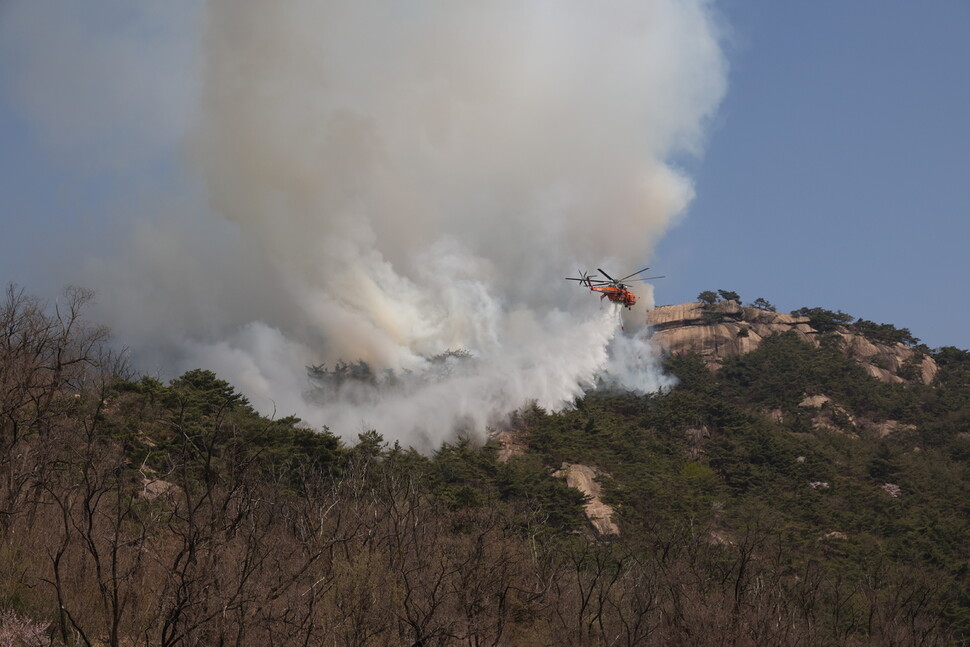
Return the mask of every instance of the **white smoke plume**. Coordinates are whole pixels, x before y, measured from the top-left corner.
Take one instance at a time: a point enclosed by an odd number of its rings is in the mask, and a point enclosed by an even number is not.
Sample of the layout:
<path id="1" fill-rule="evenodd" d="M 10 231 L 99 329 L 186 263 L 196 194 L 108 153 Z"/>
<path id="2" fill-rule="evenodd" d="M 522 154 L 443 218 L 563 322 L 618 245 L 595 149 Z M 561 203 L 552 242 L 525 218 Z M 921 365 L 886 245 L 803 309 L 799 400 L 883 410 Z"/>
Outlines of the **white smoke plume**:
<path id="1" fill-rule="evenodd" d="M 641 327 L 653 291 L 640 283 L 640 300 L 621 333 L 618 309 L 561 279 L 580 268 L 626 275 L 649 261 L 652 247 L 692 198 L 692 184 L 669 161 L 674 155 L 699 152 L 706 122 L 724 94 L 725 70 L 714 11 L 705 0 L 498 0 L 487 2 L 304 0 L 214 0 L 184 9 L 199 25 L 190 124 L 182 134 L 186 173 L 203 187 L 208 213 L 233 227 L 169 215 L 139 224 L 125 258 L 127 270 L 102 298 L 115 326 L 136 347 L 153 347 L 181 368 L 208 367 L 232 382 L 262 410 L 297 415 L 349 438 L 370 427 L 406 444 L 435 445 L 460 430 L 478 433 L 532 400 L 549 409 L 559 409 L 597 383 L 646 392 L 668 385 Z M 310 384 L 304 366 L 342 361 L 365 361 L 375 372 L 375 382 L 328 389 Z M 469 352 L 470 360 L 435 362 L 429 359 L 456 348 Z M 188 191 L 184 200 L 170 199 L 173 213 L 192 200 Z"/>

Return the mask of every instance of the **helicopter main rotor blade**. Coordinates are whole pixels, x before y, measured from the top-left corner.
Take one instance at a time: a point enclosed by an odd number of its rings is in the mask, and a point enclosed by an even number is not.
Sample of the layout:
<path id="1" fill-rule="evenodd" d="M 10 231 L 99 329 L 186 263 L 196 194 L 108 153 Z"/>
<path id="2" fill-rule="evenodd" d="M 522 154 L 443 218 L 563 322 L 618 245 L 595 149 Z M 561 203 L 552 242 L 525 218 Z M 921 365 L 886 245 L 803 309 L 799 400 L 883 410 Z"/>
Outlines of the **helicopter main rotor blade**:
<path id="1" fill-rule="evenodd" d="M 614 283 L 618 282 L 614 279 L 608 274 L 603 270 L 601 268 L 597 268 L 599 272 L 600 272 Z"/>
<path id="2" fill-rule="evenodd" d="M 661 275 L 659 276 L 648 277 L 644 278 L 632 279 L 632 281 L 646 281 L 656 279 L 665 278 L 665 275 Z"/>
<path id="3" fill-rule="evenodd" d="M 649 267 L 646 267 L 642 269 L 627 276 L 620 279 L 619 280 L 619 281 L 623 281 L 628 279 L 649 269 Z"/>

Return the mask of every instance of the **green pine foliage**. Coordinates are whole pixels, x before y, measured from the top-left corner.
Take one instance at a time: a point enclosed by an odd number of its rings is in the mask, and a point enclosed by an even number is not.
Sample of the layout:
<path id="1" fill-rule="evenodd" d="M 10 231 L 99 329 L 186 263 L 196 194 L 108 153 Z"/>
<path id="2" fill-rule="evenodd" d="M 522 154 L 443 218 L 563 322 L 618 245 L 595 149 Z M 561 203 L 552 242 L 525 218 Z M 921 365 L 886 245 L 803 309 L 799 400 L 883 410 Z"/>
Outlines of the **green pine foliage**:
<path id="1" fill-rule="evenodd" d="M 823 334 L 817 347 L 790 333 L 769 337 L 753 352 L 711 366 L 696 354 L 669 357 L 665 368 L 680 380 L 668 393 L 590 393 L 559 413 L 531 405 L 506 423 L 529 451 L 500 460 L 498 441 L 458 437 L 427 456 L 384 439 L 396 430 L 366 430 L 352 444 L 290 416 L 274 419 L 259 415 L 236 388 L 209 370 L 194 369 L 167 383 L 118 371 L 96 348 L 100 330 L 79 346 L 68 336 L 37 336 L 36 347 L 0 326 L 0 368 L 25 366 L 54 375 L 43 362 L 75 351 L 78 372 L 62 382 L 18 381 L 30 371 L 4 371 L 0 402 L 0 612 L 46 621 L 49 644 L 357 644 L 361 645 L 548 644 L 937 645 L 970 643 L 970 352 L 950 347 L 924 351 L 941 367 L 933 383 L 885 384 L 845 356 L 838 334 Z M 585 496 L 556 475 L 565 463 L 593 466 L 622 533 L 617 537 L 598 536 L 584 516 Z M 873 337 L 916 344 L 908 331 L 852 321 L 845 313 L 802 308 L 826 333 L 851 324 Z M 28 317 L 40 332 L 52 326 L 37 303 L 12 293 L 0 314 Z M 378 379 L 365 364 L 310 369 L 314 379 Z"/>
<path id="2" fill-rule="evenodd" d="M 607 500 L 618 507 L 626 532 L 632 533 L 689 520 L 720 537 L 735 537 L 755 523 L 785 556 L 785 570 L 795 572 L 821 562 L 858 584 L 872 576 L 873 564 L 898 574 L 915 568 L 938 584 L 939 611 L 965 636 L 970 637 L 970 389 L 970 353 L 947 347 L 934 354 L 942 368 L 934 384 L 887 384 L 874 379 L 843 353 L 836 337 L 825 339 L 817 348 L 791 333 L 769 337 L 754 352 L 726 360 L 715 374 L 695 354 L 668 358 L 668 369 L 681 379 L 671 393 L 649 397 L 588 395 L 574 410 L 532 419 L 528 443 L 551 464 L 564 461 L 593 463 L 609 474 Z M 898 423 L 895 431 L 882 439 L 863 424 L 891 421 Z M 824 395 L 831 400 L 819 409 L 800 406 L 806 395 Z"/>

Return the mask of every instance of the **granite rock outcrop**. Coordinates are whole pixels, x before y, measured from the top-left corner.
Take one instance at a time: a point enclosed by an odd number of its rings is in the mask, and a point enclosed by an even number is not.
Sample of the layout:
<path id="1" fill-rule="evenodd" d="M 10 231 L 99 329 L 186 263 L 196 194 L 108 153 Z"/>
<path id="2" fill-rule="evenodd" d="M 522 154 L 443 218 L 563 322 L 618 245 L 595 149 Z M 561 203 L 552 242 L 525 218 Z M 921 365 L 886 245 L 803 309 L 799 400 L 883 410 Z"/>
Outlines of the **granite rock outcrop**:
<path id="1" fill-rule="evenodd" d="M 774 334 L 790 332 L 816 346 L 820 345 L 821 332 L 812 327 L 808 317 L 775 312 L 758 308 L 742 306 L 734 301 L 723 301 L 713 304 L 698 302 L 659 306 L 648 312 L 647 322 L 653 329 L 653 342 L 666 352 L 676 354 L 695 351 L 704 357 L 710 367 L 716 369 L 725 358 L 746 353 L 756 349 L 765 338 Z M 885 382 L 919 382 L 930 384 L 939 368 L 931 357 L 904 343 L 885 343 L 874 341 L 852 330 L 850 326 L 837 326 L 830 334 L 840 336 L 845 353 L 859 363 L 873 376 Z"/>

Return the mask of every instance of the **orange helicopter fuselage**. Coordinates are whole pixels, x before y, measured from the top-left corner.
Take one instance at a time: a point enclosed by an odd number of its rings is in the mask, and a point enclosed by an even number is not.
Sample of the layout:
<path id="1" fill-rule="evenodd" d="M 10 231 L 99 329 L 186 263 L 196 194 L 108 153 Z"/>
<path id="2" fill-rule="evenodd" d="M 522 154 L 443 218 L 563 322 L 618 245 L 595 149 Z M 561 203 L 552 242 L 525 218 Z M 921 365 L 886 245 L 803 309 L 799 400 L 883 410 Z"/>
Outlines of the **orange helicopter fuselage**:
<path id="1" fill-rule="evenodd" d="M 612 302 L 618 303 L 631 308 L 636 302 L 636 296 L 628 290 L 613 286 L 588 286 L 591 291 L 602 293 L 600 298 L 607 298 Z"/>

